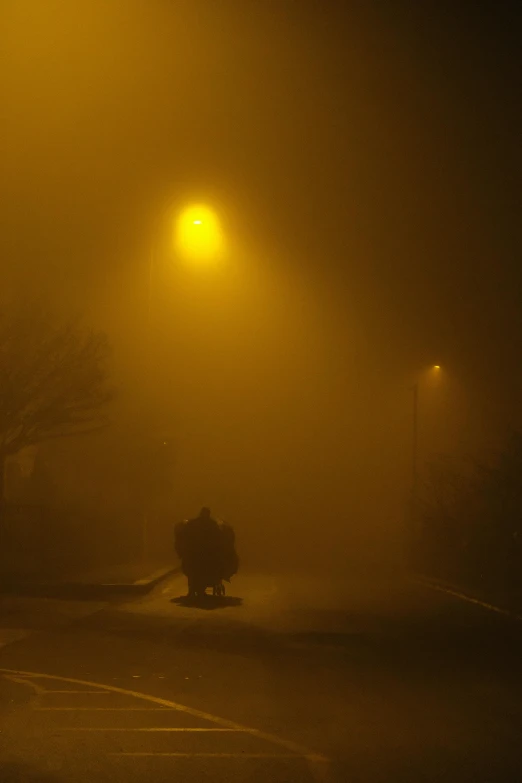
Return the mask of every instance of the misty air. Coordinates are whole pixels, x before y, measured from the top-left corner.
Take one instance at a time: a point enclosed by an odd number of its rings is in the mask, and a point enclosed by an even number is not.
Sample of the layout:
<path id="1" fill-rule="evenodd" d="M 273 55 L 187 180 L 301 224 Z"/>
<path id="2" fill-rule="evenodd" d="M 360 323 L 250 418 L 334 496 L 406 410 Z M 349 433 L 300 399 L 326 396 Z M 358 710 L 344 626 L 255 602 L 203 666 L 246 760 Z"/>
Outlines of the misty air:
<path id="1" fill-rule="evenodd" d="M 520 779 L 522 612 L 522 416 L 520 412 L 522 331 L 520 244 L 522 11 L 514 0 L 475 3 L 327 0 L 4 0 L 0 5 L 1 204 L 0 373 L 0 783 L 171 782 L 246 783 L 516 781 Z"/>

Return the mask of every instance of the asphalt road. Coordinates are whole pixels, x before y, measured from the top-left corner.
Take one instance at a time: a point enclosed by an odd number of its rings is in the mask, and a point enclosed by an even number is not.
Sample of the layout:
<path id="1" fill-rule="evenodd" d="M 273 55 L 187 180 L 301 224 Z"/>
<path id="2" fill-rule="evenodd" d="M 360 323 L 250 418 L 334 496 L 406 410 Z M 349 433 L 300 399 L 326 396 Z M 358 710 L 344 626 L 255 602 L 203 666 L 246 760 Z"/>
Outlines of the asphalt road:
<path id="1" fill-rule="evenodd" d="M 410 581 L 366 572 L 337 583 L 296 576 L 238 576 L 224 602 L 209 601 L 203 606 L 188 606 L 178 599 L 186 591 L 182 577 L 171 578 L 147 597 L 127 603 L 100 604 L 9 599 L 0 607 L 0 781 L 59 783 L 98 781 L 264 782 L 351 781 L 418 783 L 425 781 L 520 781 L 522 777 L 522 730 L 521 624 Z"/>

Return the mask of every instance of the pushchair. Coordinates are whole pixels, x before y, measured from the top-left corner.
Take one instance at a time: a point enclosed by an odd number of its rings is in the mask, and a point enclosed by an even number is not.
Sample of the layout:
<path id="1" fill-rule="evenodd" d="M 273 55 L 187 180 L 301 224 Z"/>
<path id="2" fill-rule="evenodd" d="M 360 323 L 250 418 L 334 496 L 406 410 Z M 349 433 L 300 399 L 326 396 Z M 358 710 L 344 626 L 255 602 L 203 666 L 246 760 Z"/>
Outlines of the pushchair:
<path id="1" fill-rule="evenodd" d="M 188 596 L 194 598 L 201 597 L 206 594 L 207 589 L 212 589 L 212 595 L 216 597 L 223 597 L 225 593 L 224 581 L 228 581 L 237 572 L 239 563 L 235 547 L 235 538 L 233 529 L 221 521 L 215 529 L 211 528 L 209 532 L 203 538 L 198 530 L 194 532 L 190 521 L 177 524 L 175 530 L 175 545 L 176 551 L 182 562 L 182 569 L 188 580 Z"/>
<path id="2" fill-rule="evenodd" d="M 223 579 L 214 577 L 210 578 L 204 578 L 200 575 L 196 575 L 188 574 L 188 588 L 190 597 L 200 598 L 206 595 L 207 589 L 211 588 L 213 597 L 221 597 L 225 596 L 225 587 Z"/>

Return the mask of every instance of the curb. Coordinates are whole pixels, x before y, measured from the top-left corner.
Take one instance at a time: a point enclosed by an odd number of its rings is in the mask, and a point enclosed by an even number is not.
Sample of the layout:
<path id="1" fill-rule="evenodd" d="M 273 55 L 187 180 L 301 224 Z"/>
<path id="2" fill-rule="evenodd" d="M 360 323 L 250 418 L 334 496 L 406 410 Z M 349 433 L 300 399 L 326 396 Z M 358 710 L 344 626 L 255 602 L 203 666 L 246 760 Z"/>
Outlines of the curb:
<path id="1" fill-rule="evenodd" d="M 0 594 L 13 594 L 22 596 L 60 599 L 95 600 L 106 600 L 112 597 L 138 596 L 147 594 L 163 580 L 181 571 L 180 565 L 156 571 L 144 579 L 131 583 L 84 583 L 72 582 L 50 583 L 7 583 L 0 586 Z"/>

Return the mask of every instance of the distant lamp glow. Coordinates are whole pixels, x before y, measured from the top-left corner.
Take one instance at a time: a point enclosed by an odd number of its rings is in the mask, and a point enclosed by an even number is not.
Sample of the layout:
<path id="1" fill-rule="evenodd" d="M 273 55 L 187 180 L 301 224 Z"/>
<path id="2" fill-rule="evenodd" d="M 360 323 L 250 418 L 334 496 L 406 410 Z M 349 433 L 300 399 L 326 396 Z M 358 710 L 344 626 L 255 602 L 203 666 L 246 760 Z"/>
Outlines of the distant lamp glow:
<path id="1" fill-rule="evenodd" d="M 436 370 L 440 370 L 440 365 L 434 365 L 434 369 Z"/>
<path id="2" fill-rule="evenodd" d="M 184 210 L 177 221 L 176 230 L 176 244 L 179 251 L 186 258 L 196 260 L 208 260 L 216 258 L 223 250 L 223 237 L 219 220 L 215 212 L 207 206 L 199 204 L 191 206 Z"/>

